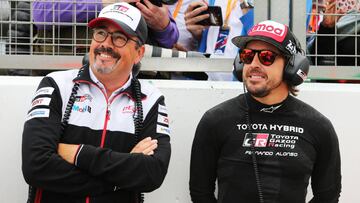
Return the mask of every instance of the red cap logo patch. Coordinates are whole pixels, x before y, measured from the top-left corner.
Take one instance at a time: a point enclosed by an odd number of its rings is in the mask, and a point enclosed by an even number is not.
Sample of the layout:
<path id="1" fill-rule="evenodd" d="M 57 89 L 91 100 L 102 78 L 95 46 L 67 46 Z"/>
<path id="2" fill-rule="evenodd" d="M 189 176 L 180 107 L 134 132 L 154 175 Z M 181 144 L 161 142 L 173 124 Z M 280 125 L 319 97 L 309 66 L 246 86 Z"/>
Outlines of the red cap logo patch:
<path id="1" fill-rule="evenodd" d="M 281 43 L 283 42 L 285 38 L 288 31 L 286 26 L 282 24 L 272 21 L 265 21 L 263 22 L 258 24 L 254 26 L 253 27 L 248 33 L 249 36 L 263 36 L 271 38 Z"/>

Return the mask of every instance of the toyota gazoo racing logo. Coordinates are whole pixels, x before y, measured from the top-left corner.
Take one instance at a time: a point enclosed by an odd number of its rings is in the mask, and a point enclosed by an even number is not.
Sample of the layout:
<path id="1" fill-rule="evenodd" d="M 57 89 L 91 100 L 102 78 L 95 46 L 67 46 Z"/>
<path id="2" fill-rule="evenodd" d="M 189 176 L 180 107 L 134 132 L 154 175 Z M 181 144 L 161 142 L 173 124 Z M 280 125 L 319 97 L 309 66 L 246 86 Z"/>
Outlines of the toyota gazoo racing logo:
<path id="1" fill-rule="evenodd" d="M 263 36 L 271 38 L 279 42 L 283 42 L 285 37 L 287 33 L 287 29 L 285 25 L 276 22 L 270 21 L 265 21 L 263 22 L 253 26 L 251 30 L 249 31 L 248 35 L 251 36 Z"/>
<path id="2" fill-rule="evenodd" d="M 123 5 L 114 5 L 114 9 L 122 12 L 127 12 L 127 11 L 129 8 Z"/>
<path id="3" fill-rule="evenodd" d="M 76 96 L 75 101 L 78 102 L 86 102 L 84 101 L 89 100 L 91 102 L 93 98 L 92 97 L 91 95 L 87 94 L 80 96 Z"/>
<path id="4" fill-rule="evenodd" d="M 251 147 L 252 143 L 254 143 L 254 147 L 266 147 L 268 142 L 269 134 L 265 133 L 246 133 L 243 143 L 243 147 Z"/>

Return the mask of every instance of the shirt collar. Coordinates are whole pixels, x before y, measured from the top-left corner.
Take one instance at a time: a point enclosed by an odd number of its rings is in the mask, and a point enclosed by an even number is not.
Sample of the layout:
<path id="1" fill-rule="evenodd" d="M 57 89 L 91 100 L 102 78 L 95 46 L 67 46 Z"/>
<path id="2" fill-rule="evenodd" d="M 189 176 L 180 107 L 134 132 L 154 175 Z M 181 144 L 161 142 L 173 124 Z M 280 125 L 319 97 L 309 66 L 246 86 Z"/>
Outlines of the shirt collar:
<path id="1" fill-rule="evenodd" d="M 130 87 L 132 78 L 133 78 L 132 73 L 130 73 L 130 76 L 124 85 L 120 87 L 113 92 L 114 95 L 115 93 L 115 95 L 123 91 L 129 87 Z M 89 71 L 91 80 L 97 85 L 100 87 L 105 90 L 105 86 L 98 80 L 93 71 L 91 67 L 89 67 Z"/>

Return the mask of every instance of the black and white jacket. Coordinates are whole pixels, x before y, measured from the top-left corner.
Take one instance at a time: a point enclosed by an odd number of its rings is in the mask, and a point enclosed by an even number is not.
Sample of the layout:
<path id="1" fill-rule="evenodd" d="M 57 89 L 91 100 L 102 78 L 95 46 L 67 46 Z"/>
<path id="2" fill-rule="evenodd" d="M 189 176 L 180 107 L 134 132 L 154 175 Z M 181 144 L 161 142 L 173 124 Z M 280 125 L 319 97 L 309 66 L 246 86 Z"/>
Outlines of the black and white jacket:
<path id="1" fill-rule="evenodd" d="M 153 191 L 161 185 L 167 172 L 171 152 L 169 122 L 166 107 L 164 103 L 164 97 L 161 92 L 147 82 L 141 81 L 142 102 L 144 119 L 143 128 L 138 138 L 134 134 L 135 130 L 133 116 L 135 110 L 131 79 L 122 87 L 116 91 L 108 98 L 101 83 L 96 78 L 87 66 L 83 73 L 77 78 L 77 70 L 54 72 L 43 78 L 36 92 L 31 104 L 24 127 L 22 149 L 22 169 L 25 180 L 30 185 L 29 202 L 44 202 L 91 203 L 134 202 L 134 193 Z M 129 153 L 138 141 L 149 136 L 158 140 L 158 147 L 152 156 Z M 79 150 L 75 157 L 75 165 L 69 164 L 57 154 L 58 143 L 80 144 Z M 63 132 L 60 124 L 75 81 L 80 83 L 72 110 L 68 125 Z"/>

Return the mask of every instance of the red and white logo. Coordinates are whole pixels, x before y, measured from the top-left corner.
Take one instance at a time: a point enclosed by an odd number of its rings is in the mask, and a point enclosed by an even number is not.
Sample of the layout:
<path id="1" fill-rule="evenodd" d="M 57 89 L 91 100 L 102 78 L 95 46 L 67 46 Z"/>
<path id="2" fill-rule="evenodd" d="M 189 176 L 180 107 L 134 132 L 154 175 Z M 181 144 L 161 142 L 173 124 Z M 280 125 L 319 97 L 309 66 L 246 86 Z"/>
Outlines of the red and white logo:
<path id="1" fill-rule="evenodd" d="M 251 147 L 252 142 L 255 141 L 254 146 L 257 147 L 266 147 L 268 142 L 269 134 L 265 133 L 255 133 L 249 134 L 251 133 L 246 133 L 243 143 L 243 146 L 246 147 Z"/>
<path id="2" fill-rule="evenodd" d="M 159 114 L 158 115 L 158 120 L 157 118 L 158 123 L 165 124 L 165 125 L 169 125 L 169 118 L 167 116 L 163 116 Z"/>
<path id="3" fill-rule="evenodd" d="M 134 113 L 135 111 L 135 107 L 132 105 L 127 106 L 123 107 L 122 112 L 123 113 Z"/>
<path id="4" fill-rule="evenodd" d="M 52 98 L 45 97 L 41 97 L 43 98 L 39 98 L 34 100 L 33 101 L 31 105 L 31 109 L 32 108 L 36 106 L 43 105 L 49 106 L 51 99 Z"/>
<path id="5" fill-rule="evenodd" d="M 282 24 L 272 21 L 263 21 L 258 24 L 254 25 L 250 31 L 248 33 L 249 36 L 263 36 L 271 38 L 279 42 L 283 42 L 285 38 L 288 31 L 286 26 Z"/>
<path id="6" fill-rule="evenodd" d="M 114 9 L 118 10 L 122 12 L 127 12 L 127 11 L 129 8 L 123 5 L 114 5 Z"/>

